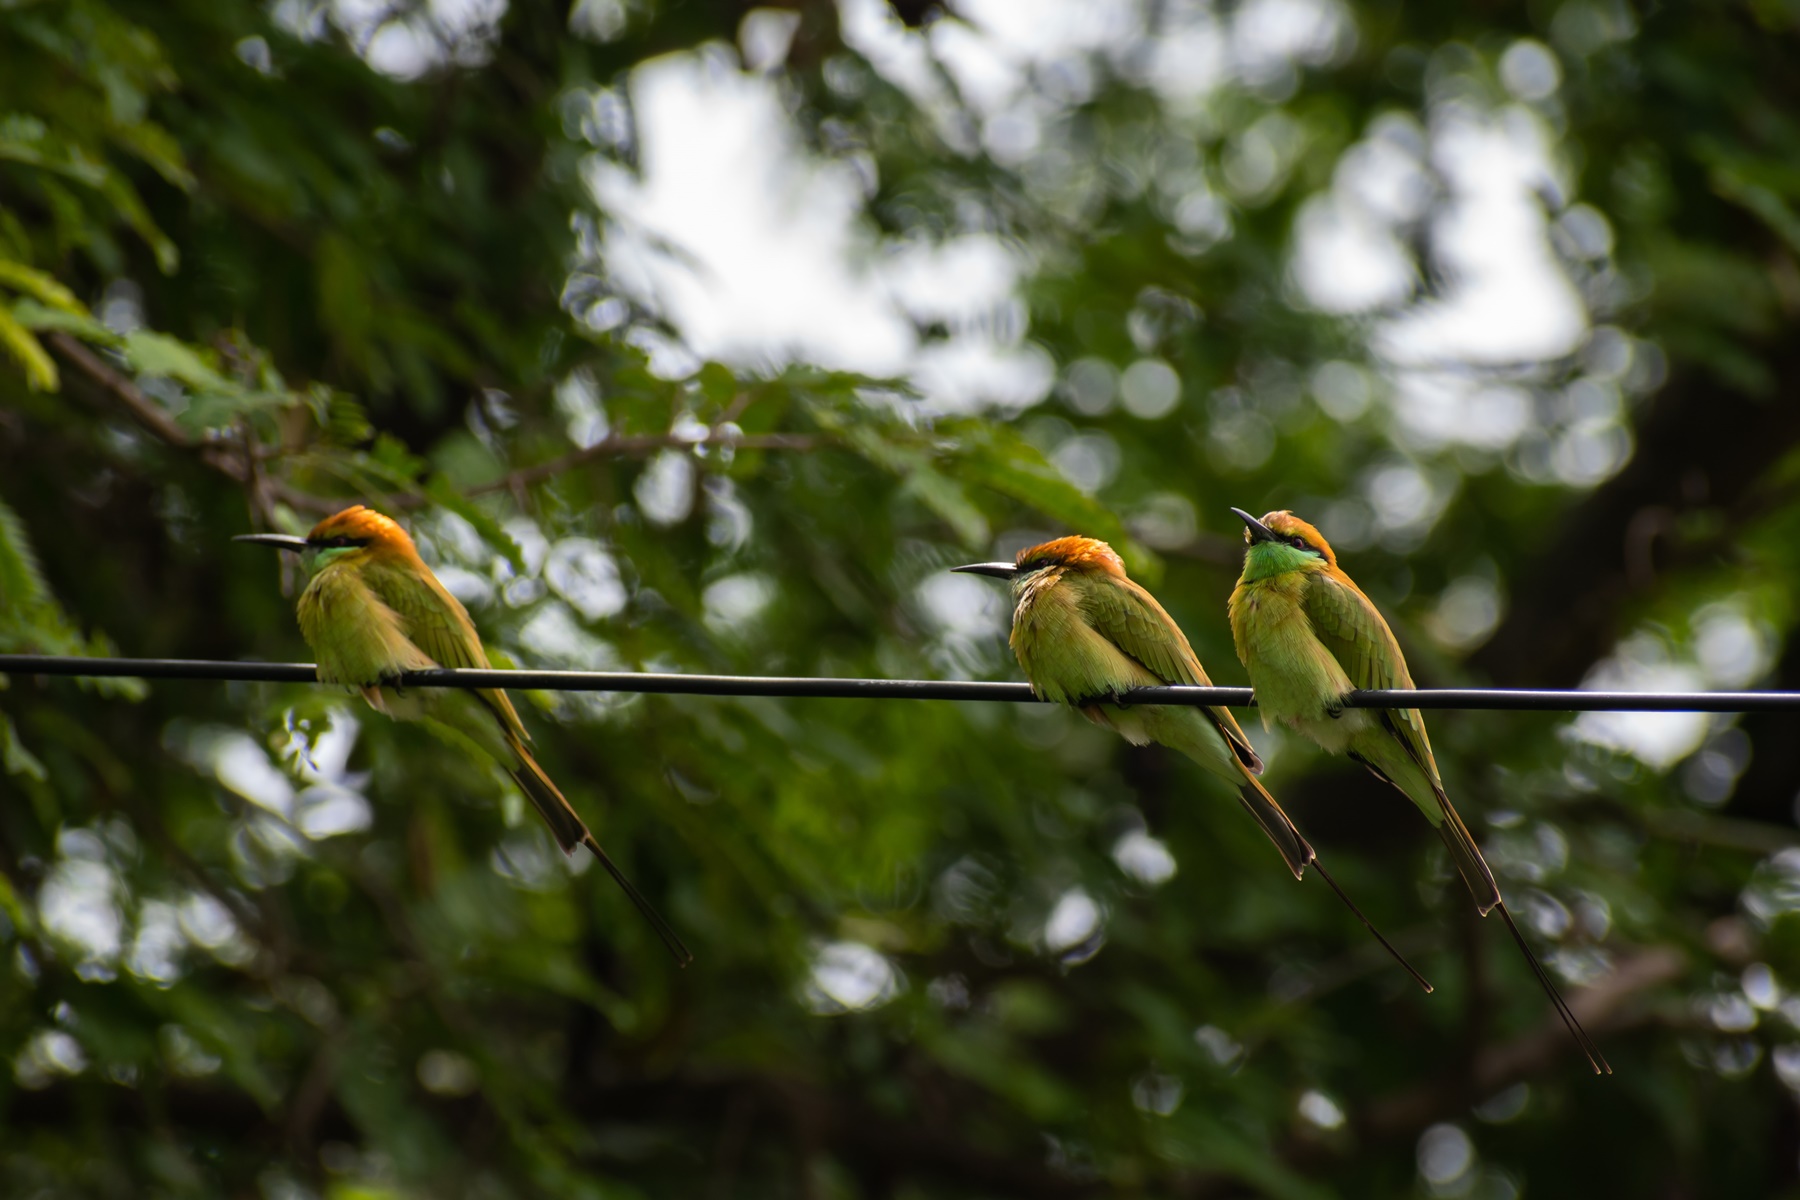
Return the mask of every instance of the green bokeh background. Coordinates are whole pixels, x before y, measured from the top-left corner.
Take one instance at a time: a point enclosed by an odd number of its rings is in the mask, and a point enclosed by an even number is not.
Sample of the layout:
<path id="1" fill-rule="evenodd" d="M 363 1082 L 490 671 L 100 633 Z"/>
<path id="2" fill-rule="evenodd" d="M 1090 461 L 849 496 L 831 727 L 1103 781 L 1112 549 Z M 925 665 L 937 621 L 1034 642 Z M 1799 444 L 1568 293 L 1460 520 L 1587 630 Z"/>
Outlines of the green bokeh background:
<path id="1" fill-rule="evenodd" d="M 1219 683 L 1241 684 L 1222 609 L 1238 567 L 1229 505 L 1314 515 L 1399 632 L 1421 685 L 1577 686 L 1585 680 L 1799 688 L 1800 436 L 1800 8 L 1790 1 L 1337 6 L 1338 40 L 1174 103 L 1135 64 L 1195 20 L 1228 32 L 1256 6 L 1127 5 L 1126 51 L 1080 56 L 1086 85 L 1034 75 L 1043 121 L 1029 154 L 984 150 L 977 107 L 935 55 L 969 13 L 899 2 L 875 12 L 937 71 L 935 99 L 900 89 L 846 39 L 839 8 L 805 0 L 777 86 L 807 154 L 861 165 L 869 240 L 993 236 L 1029 264 L 1012 321 L 1057 373 L 1041 403 L 954 412 L 904 383 L 795 364 L 666 366 L 677 319 L 622 291 L 597 250 L 609 219 L 583 181 L 594 159 L 631 171 L 637 146 L 610 128 L 639 63 L 692 51 L 735 73 L 741 3 L 506 4 L 416 79 L 380 74 L 360 54 L 383 21 L 426 32 L 435 7 L 399 0 L 371 23 L 322 4 L 0 1 L 0 652 L 303 660 L 290 577 L 232 533 L 299 528 L 356 499 L 399 514 L 469 603 L 496 656 L 522 665 L 767 674 L 1014 679 L 1000 594 L 944 571 L 1061 531 L 1108 538 L 1181 623 Z M 520 694 L 545 765 L 698 955 L 679 971 L 602 873 L 561 858 L 500 773 L 325 688 L 9 678 L 0 692 L 0 1192 L 8 1196 L 426 1197 L 1749 1196 L 1800 1194 L 1799 726 L 1791 713 L 1668 724 L 1634 755 L 1603 725 L 1554 714 L 1441 713 L 1430 722 L 1446 781 L 1617 1075 L 1592 1079 L 1498 927 L 1478 920 L 1418 814 L 1347 764 L 1270 734 L 1268 780 L 1368 912 L 1439 986 L 1421 996 L 1319 885 L 1295 883 L 1230 797 L 1186 762 L 1038 706 Z M 1563 354 L 1521 362 L 1441 362 L 1433 387 L 1528 417 L 1503 440 L 1422 436 L 1381 330 L 1464 287 L 1444 221 L 1460 200 L 1434 141 L 1457 119 L 1532 130 L 1554 166 L 1536 202 L 1590 331 Z M 1324 313 L 1295 279 L 1297 232 L 1370 148 L 1411 154 L 1420 203 L 1389 229 L 1412 281 L 1373 310 Z M 1144 359 L 1173 369 L 1179 401 L 1150 419 L 1117 402 L 1116 375 Z"/>

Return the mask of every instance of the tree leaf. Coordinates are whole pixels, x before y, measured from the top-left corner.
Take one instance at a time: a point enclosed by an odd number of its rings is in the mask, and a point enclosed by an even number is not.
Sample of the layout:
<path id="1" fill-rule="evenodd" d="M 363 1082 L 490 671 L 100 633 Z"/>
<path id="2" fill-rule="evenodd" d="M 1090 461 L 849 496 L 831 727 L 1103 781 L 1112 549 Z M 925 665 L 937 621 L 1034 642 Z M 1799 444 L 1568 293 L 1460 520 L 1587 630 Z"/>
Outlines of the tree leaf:
<path id="1" fill-rule="evenodd" d="M 986 423 L 958 427 L 953 453 L 957 476 L 1025 503 L 1078 533 L 1108 542 L 1122 556 L 1132 574 L 1149 586 L 1161 579 L 1161 558 L 1131 535 L 1113 511 L 1073 485 L 1013 428 Z"/>
<path id="2" fill-rule="evenodd" d="M 57 308 L 51 308 L 32 299 L 20 299 L 12 307 L 13 315 L 23 327 L 36 332 L 58 331 L 70 333 L 92 344 L 112 346 L 122 342 L 117 335 L 85 312 L 72 312 Z"/>
<path id="3" fill-rule="evenodd" d="M 438 472 L 429 478 L 423 493 L 434 502 L 460 516 L 471 524 L 489 545 L 501 552 L 517 572 L 524 573 L 527 569 L 521 548 L 508 532 L 482 507 L 459 491 L 446 475 Z"/>
<path id="4" fill-rule="evenodd" d="M 127 360 L 134 369 L 143 374 L 167 376 L 195 388 L 222 391 L 234 391 L 234 385 L 217 371 L 200 351 L 173 337 L 141 329 L 126 336 L 123 347 Z"/>
<path id="5" fill-rule="evenodd" d="M 43 764 L 22 742 L 12 721 L 6 714 L 0 712 L 0 767 L 9 775 L 22 775 L 44 783 L 48 778 L 48 774 Z M 9 907 L 16 908 L 16 899 Z M 6 898 L 10 899 L 10 886 Z"/>
<path id="6" fill-rule="evenodd" d="M 70 291 L 52 276 L 22 263 L 0 258 L 0 284 L 24 293 L 46 305 L 74 315 L 85 316 L 87 311 Z"/>
<path id="7" fill-rule="evenodd" d="M 0 343 L 23 372 L 28 387 L 34 391 L 56 392 L 59 386 L 59 377 L 56 365 L 37 338 L 20 323 L 9 308 L 0 307 Z"/>

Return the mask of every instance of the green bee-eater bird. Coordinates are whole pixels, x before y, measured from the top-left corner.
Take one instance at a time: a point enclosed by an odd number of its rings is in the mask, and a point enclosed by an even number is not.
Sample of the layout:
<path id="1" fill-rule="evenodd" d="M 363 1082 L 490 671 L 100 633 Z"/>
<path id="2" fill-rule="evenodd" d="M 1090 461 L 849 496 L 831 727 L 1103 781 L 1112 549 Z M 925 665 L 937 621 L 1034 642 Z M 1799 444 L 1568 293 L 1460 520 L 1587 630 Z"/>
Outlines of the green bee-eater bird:
<path id="1" fill-rule="evenodd" d="M 1433 988 L 1374 927 L 1319 863 L 1315 851 L 1256 777 L 1264 766 L 1228 708 L 1154 704 L 1122 705 L 1109 700 L 1133 688 L 1166 685 L 1212 686 L 1183 632 L 1152 595 L 1128 577 L 1121 559 L 1105 542 L 1073 535 L 1024 549 L 1013 562 L 980 563 L 952 569 L 1009 581 L 1015 605 L 1009 642 L 1036 695 L 1071 706 L 1095 724 L 1117 731 L 1135 746 L 1155 742 L 1177 750 L 1238 789 L 1243 804 L 1282 855 L 1297 880 L 1309 864 L 1408 973 L 1429 993 Z"/>
<path id="2" fill-rule="evenodd" d="M 1598 1074 L 1612 1072 L 1531 950 L 1508 909 L 1475 840 L 1447 797 L 1419 710 L 1350 709 L 1342 701 L 1350 691 L 1415 687 L 1396 639 L 1376 607 L 1337 564 L 1335 553 L 1317 529 L 1286 511 L 1270 512 L 1260 519 L 1233 508 L 1246 527 L 1245 568 L 1228 604 L 1236 649 L 1249 674 L 1265 726 L 1279 722 L 1302 733 L 1329 752 L 1345 754 L 1405 794 L 1440 832 L 1483 917 L 1496 909 L 1553 1004 Z"/>
<path id="3" fill-rule="evenodd" d="M 431 688 L 402 692 L 393 682 L 405 672 L 443 668 L 489 669 L 489 660 L 466 609 L 422 561 L 410 536 L 393 519 L 356 505 L 320 521 L 305 538 L 275 534 L 243 535 L 233 540 L 267 545 L 300 554 L 311 576 L 298 601 L 298 619 L 304 637 L 316 656 L 319 681 L 356 687 L 371 706 L 394 719 L 431 721 L 454 730 L 503 765 L 542 817 L 566 854 L 586 845 L 647 920 L 682 965 L 693 958 L 672 928 L 616 866 L 529 750 L 529 736 L 504 690 Z"/>

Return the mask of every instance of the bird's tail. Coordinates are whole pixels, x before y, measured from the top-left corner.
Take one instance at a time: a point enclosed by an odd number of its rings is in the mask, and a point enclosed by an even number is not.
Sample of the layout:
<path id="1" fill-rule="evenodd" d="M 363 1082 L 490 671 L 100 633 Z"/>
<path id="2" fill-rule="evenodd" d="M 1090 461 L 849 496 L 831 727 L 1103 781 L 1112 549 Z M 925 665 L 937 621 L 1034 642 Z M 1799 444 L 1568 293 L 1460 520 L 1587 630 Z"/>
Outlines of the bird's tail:
<path id="1" fill-rule="evenodd" d="M 1493 875 L 1473 836 L 1448 799 L 1447 794 L 1433 779 L 1432 789 L 1443 818 L 1438 828 L 1453 860 L 1475 898 L 1482 917 L 1496 910 L 1500 912 L 1512 938 L 1527 961 L 1541 987 L 1597 1074 L 1611 1074 L 1610 1066 L 1586 1032 L 1530 947 L 1505 904 Z"/>
<path id="2" fill-rule="evenodd" d="M 509 738 L 508 744 L 519 764 L 511 771 L 512 777 L 543 818 L 565 853 L 570 853 L 593 837 L 584 822 L 530 753 L 523 745 Z"/>
<path id="3" fill-rule="evenodd" d="M 1477 902 L 1479 912 L 1484 916 L 1496 910 L 1501 914 L 1512 938 L 1527 961 L 1542 989 L 1597 1074 L 1612 1074 L 1610 1066 L 1580 1023 L 1529 945 L 1504 902 L 1493 876 L 1473 837 L 1441 789 L 1434 789 L 1445 818 L 1438 830 Z"/>
<path id="4" fill-rule="evenodd" d="M 1436 775 L 1435 766 L 1420 756 L 1414 744 L 1396 734 L 1395 741 L 1403 747 L 1430 787 L 1441 819 L 1434 821 L 1452 859 L 1476 901 L 1479 914 L 1485 917 L 1495 909 L 1501 913 L 1509 932 L 1531 968 L 1538 982 L 1597 1074 L 1611 1074 L 1611 1068 L 1582 1026 L 1529 946 L 1504 902 L 1493 874 L 1473 836 L 1449 800 Z M 1390 773 L 1365 756 L 1354 753 L 1350 756 L 1379 778 L 1413 799 L 1413 793 L 1399 785 Z"/>
<path id="5" fill-rule="evenodd" d="M 511 771 L 512 777 L 543 818 L 565 853 L 573 853 L 578 846 L 585 845 L 649 923 L 680 966 L 686 966 L 694 958 L 669 923 L 636 888 L 601 847 L 580 817 L 523 744 L 508 739 L 519 765 Z"/>
<path id="6" fill-rule="evenodd" d="M 1239 769 L 1243 777 L 1239 799 L 1281 854 L 1296 879 L 1303 879 L 1305 866 L 1317 861 L 1316 853 L 1279 804 L 1254 775 L 1248 767 L 1240 762 Z"/>
<path id="7" fill-rule="evenodd" d="M 1442 789 L 1434 785 L 1433 789 L 1443 819 L 1438 828 L 1452 859 L 1476 901 L 1479 912 L 1483 917 L 1502 904 L 1502 897 L 1495 879 L 1474 837 L 1451 804 Z"/>
<path id="8" fill-rule="evenodd" d="M 1303 878 L 1303 870 L 1309 864 L 1396 962 L 1429 994 L 1434 990 L 1432 985 L 1410 964 L 1361 911 L 1320 862 L 1316 853 L 1275 799 L 1246 768 L 1240 797 L 1244 805 L 1281 852 L 1297 879 Z"/>
<path id="9" fill-rule="evenodd" d="M 1576 1018 L 1573 1012 L 1526 941 L 1509 910 L 1503 901 L 1495 906 L 1503 918 L 1510 934 L 1533 971 L 1542 988 L 1589 1062 L 1596 1074 L 1613 1074 L 1610 1065 Z"/>

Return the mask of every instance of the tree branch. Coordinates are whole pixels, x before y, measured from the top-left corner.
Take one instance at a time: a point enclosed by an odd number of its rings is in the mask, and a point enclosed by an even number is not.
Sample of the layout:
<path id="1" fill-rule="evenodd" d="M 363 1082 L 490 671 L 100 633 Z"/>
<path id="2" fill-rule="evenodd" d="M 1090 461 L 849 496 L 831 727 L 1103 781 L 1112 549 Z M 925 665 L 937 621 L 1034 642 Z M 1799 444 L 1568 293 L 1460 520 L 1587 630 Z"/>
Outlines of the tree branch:
<path id="1" fill-rule="evenodd" d="M 180 448 L 192 448 L 196 443 L 163 408 L 148 396 L 132 381 L 113 368 L 89 347 L 67 332 L 51 332 L 45 339 L 59 356 L 120 403 L 137 423 L 162 441 Z"/>
<path id="2" fill-rule="evenodd" d="M 223 443 L 197 441 L 134 382 L 73 336 L 57 331 L 46 339 L 58 355 L 123 407 L 136 423 L 163 442 L 180 449 L 198 450 L 203 460 L 238 483 L 257 482 L 267 493 L 299 511 L 327 514 L 343 507 L 344 500 L 307 493 L 282 480 L 260 476 L 247 455 Z M 641 457 L 667 449 L 705 449 L 809 451 L 824 440 L 814 435 L 788 433 L 752 434 L 728 433 L 715 426 L 700 438 L 679 434 L 611 435 L 592 445 L 533 466 L 517 469 L 498 479 L 469 489 L 470 496 L 522 489 L 593 462 L 615 458 Z M 421 507 L 428 499 L 419 492 L 399 492 L 369 498 L 379 505 L 397 510 Z M 742 411 L 743 405 L 735 405 L 730 416 Z"/>

